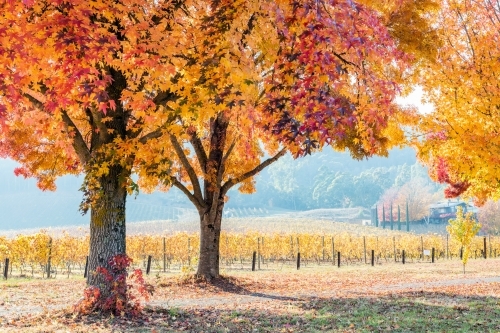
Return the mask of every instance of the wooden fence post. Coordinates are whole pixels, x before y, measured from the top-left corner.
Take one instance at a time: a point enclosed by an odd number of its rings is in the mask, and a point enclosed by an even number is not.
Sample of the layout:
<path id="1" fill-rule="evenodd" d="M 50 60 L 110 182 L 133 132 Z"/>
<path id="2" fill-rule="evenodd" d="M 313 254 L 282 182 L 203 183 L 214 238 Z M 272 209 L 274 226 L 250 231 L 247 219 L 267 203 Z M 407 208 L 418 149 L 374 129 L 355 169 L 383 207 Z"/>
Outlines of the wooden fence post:
<path id="1" fill-rule="evenodd" d="M 9 264 L 10 260 L 11 259 L 7 258 L 5 260 L 4 270 L 3 275 L 5 280 L 7 280 L 8 276 Z"/>
<path id="2" fill-rule="evenodd" d="M 485 236 L 483 239 L 484 247 L 483 245 L 484 249 L 483 253 L 484 255 L 484 259 L 487 259 L 487 241 Z"/>
<path id="3" fill-rule="evenodd" d="M 374 266 L 374 250 L 371 250 L 371 266 Z"/>
<path id="4" fill-rule="evenodd" d="M 52 243 L 52 238 L 49 238 L 48 249 L 49 253 L 48 251 L 47 269 L 47 278 L 50 278 L 51 265 L 51 261 Z"/>
<path id="5" fill-rule="evenodd" d="M 148 257 L 146 272 L 147 275 L 149 275 L 151 267 L 151 263 L 152 257 L 150 254 Z"/>
<path id="6" fill-rule="evenodd" d="M 84 278 L 87 278 L 88 272 L 89 257 L 87 255 L 86 260 L 86 262 L 84 272 Z"/>
<path id="7" fill-rule="evenodd" d="M 301 269 L 300 268 L 300 252 L 298 252 L 297 257 L 297 270 Z"/>
<path id="8" fill-rule="evenodd" d="M 402 264 L 405 264 L 405 250 L 402 250 Z"/>
<path id="9" fill-rule="evenodd" d="M 256 257 L 257 254 L 255 250 L 253 253 L 252 262 L 252 271 L 255 271 Z"/>
<path id="10" fill-rule="evenodd" d="M 431 252 L 432 258 L 432 263 L 436 262 L 435 261 L 435 249 L 433 246 L 432 250 L 432 254 Z"/>
<path id="11" fill-rule="evenodd" d="M 339 252 L 337 252 L 338 256 L 337 260 L 338 262 L 338 268 L 340 268 L 341 258 L 341 253 Z"/>

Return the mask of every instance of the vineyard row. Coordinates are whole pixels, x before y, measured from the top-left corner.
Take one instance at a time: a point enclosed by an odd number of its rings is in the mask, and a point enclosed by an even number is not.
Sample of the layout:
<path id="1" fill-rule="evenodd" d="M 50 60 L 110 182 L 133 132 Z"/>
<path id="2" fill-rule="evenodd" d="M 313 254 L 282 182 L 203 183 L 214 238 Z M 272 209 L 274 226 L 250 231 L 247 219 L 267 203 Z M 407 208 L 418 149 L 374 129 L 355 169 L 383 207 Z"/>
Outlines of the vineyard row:
<path id="1" fill-rule="evenodd" d="M 342 252 L 342 259 L 348 263 L 365 262 L 373 250 L 378 260 L 398 260 L 404 249 L 407 260 L 423 260 L 433 247 L 437 258 L 455 258 L 460 256 L 460 245 L 447 236 L 405 234 L 394 236 L 356 236 L 347 233 L 332 235 L 308 233 L 274 234 L 247 233 L 241 234 L 223 232 L 220 241 L 221 264 L 233 265 L 251 261 L 254 250 L 258 254 L 258 258 L 269 262 L 294 260 L 299 252 L 304 262 L 315 262 L 334 261 L 338 252 Z M 9 258 L 10 266 L 21 274 L 30 275 L 43 270 L 50 258 L 51 268 L 69 273 L 73 270 L 83 270 L 89 251 L 89 237 L 73 237 L 66 234 L 60 237 L 53 238 L 42 232 L 32 235 L 21 235 L 11 239 L 0 237 L 0 260 Z M 134 267 L 144 266 L 148 256 L 152 256 L 152 266 L 157 269 L 178 265 L 179 268 L 194 265 L 197 261 L 199 245 L 199 234 L 178 233 L 174 235 L 139 235 L 127 237 L 127 253 L 134 261 Z M 471 253 L 475 256 L 483 256 L 485 247 L 487 257 L 500 255 L 500 237 L 489 236 L 474 238 Z"/>

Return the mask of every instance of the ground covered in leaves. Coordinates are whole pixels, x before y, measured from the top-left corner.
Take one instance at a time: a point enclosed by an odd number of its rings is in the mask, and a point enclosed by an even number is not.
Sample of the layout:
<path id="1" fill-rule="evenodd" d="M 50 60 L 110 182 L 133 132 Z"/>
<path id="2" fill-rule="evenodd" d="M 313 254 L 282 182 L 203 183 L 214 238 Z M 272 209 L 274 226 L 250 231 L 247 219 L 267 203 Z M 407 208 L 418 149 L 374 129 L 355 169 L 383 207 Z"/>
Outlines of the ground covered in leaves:
<path id="1" fill-rule="evenodd" d="M 147 304 L 142 316 L 137 318 L 98 316 L 76 316 L 69 307 L 80 299 L 84 285 L 83 279 L 31 280 L 13 280 L 0 282 L 0 332 L 256 332 L 500 332 L 500 259 L 478 259 L 470 261 L 465 275 L 459 261 L 441 261 L 437 263 L 414 263 L 410 264 L 388 263 L 374 267 L 357 265 L 338 268 L 330 265 L 303 267 L 298 271 L 286 266 L 280 271 L 270 269 L 254 272 L 228 271 L 225 278 L 211 284 L 196 282 L 185 276 L 165 274 L 149 277 L 149 281 L 156 286 L 156 293 Z"/>

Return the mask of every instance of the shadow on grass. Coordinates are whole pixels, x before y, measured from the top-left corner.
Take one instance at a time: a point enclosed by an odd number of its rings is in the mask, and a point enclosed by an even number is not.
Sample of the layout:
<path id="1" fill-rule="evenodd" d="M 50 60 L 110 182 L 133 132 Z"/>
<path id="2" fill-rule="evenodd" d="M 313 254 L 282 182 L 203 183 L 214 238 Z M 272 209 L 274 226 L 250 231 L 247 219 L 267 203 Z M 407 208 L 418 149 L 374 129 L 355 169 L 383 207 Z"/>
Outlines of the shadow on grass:
<path id="1" fill-rule="evenodd" d="M 101 316 L 75 317 L 63 312 L 51 314 L 51 322 L 60 325 L 73 327 L 75 332 L 95 331 L 132 332 L 260 332 L 448 332 L 500 332 L 500 298 L 472 296 L 466 297 L 448 293 L 416 292 L 406 292 L 379 297 L 339 298 L 315 298 L 299 301 L 275 298 L 280 301 L 269 303 L 252 303 L 244 307 L 230 306 L 218 306 L 197 309 L 159 308 L 146 309 L 140 318 L 105 318 Z M 59 326 L 47 327 L 46 319 L 30 319 L 28 328 L 22 332 L 38 332 L 36 328 L 42 328 L 46 331 L 56 331 Z M 6 324 L 5 328 L 22 328 L 20 320 L 15 324 Z"/>

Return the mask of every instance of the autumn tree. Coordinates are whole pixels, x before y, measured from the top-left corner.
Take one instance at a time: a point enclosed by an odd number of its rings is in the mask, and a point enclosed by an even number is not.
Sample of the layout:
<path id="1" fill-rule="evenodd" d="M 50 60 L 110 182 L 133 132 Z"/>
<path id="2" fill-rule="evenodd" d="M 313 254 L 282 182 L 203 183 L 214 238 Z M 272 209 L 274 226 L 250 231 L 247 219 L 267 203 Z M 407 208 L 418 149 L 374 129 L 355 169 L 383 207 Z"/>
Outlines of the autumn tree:
<path id="1" fill-rule="evenodd" d="M 130 178 L 141 152 L 141 147 L 163 134 L 162 129 L 173 115 L 165 106 L 174 96 L 175 77 L 187 61 L 175 56 L 180 46 L 184 47 L 187 42 L 183 27 L 189 2 L 177 1 L 94 1 L 64 0 L 42 1 L 28 0 L 24 1 L 0 1 L 0 122 L 2 129 L 0 136 L 0 155 L 14 159 L 22 165 L 14 171 L 19 175 L 37 178 L 41 190 L 55 190 L 55 178 L 67 174 L 85 174 L 83 211 L 90 209 L 90 244 L 89 271 L 94 272 L 99 265 L 110 270 L 108 259 L 118 254 L 125 254 L 125 207 L 127 194 L 138 188 Z M 89 273 L 87 283 L 92 286 L 103 286 L 103 276 Z"/>
<path id="2" fill-rule="evenodd" d="M 409 68 L 420 56 L 405 50 L 415 40 L 398 38 L 401 28 L 395 22 L 401 18 L 399 10 L 413 8 L 413 13 L 422 23 L 424 14 L 414 1 L 396 1 L 388 7 L 381 8 L 371 7 L 378 2 L 361 4 L 350 1 L 305 1 L 286 1 L 261 2 L 243 1 L 219 1 L 211 3 L 211 11 L 198 22 L 191 21 L 190 31 L 198 32 L 189 36 L 192 47 L 182 54 L 189 61 L 178 80 L 180 85 L 189 86 L 180 98 L 168 104 L 178 114 L 176 121 L 167 128 L 169 142 L 148 146 L 150 156 L 167 156 L 148 168 L 149 159 L 139 170 L 142 188 L 155 189 L 159 178 L 163 190 L 175 187 L 181 190 L 195 206 L 200 216 L 200 253 L 197 275 L 209 279 L 219 277 L 219 245 L 223 211 L 229 189 L 237 185 L 242 193 L 254 192 L 254 176 L 290 151 L 294 157 L 304 156 L 329 145 L 338 150 L 349 150 L 353 157 L 359 159 L 377 154 L 386 156 L 388 148 L 405 140 L 400 125 L 413 120 L 411 110 L 403 110 L 393 101 L 401 89 Z"/>
<path id="3" fill-rule="evenodd" d="M 500 202 L 491 200 L 489 200 L 481 207 L 480 207 L 477 213 L 477 218 L 482 227 L 480 232 L 490 235 L 500 235 Z"/>
<path id="4" fill-rule="evenodd" d="M 402 221 L 406 220 L 406 205 L 408 205 L 409 219 L 410 221 L 423 219 L 429 215 L 429 206 L 435 202 L 442 198 L 442 194 L 435 189 L 426 179 L 418 177 L 409 180 L 400 186 L 395 186 L 385 191 L 379 199 L 379 203 L 384 206 L 384 210 L 386 215 L 385 219 L 387 222 L 390 218 L 390 206 L 393 205 L 393 220 L 397 220 L 397 208 L 400 207 L 400 216 Z M 382 208 L 378 207 L 378 212 L 381 219 L 382 215 Z"/>
<path id="5" fill-rule="evenodd" d="M 456 219 L 450 219 L 447 228 L 448 233 L 461 245 L 462 251 L 462 255 L 463 271 L 465 275 L 465 267 L 469 257 L 470 253 L 470 247 L 473 240 L 476 235 L 480 230 L 481 226 L 475 219 L 472 212 L 468 212 L 464 214 L 462 207 L 458 206 L 457 209 Z"/>
<path id="6" fill-rule="evenodd" d="M 435 7 L 434 1 L 394 0 L 381 7 L 378 1 L 306 0 L 298 1 L 194 1 L 190 0 L 154 1 L 143 0 L 109 1 L 56 0 L 48 1 L 0 1 L 0 74 L 1 154 L 22 163 L 17 174 L 37 178 L 41 189 L 54 189 L 54 179 L 64 174 L 85 174 L 83 210 L 91 210 L 90 271 L 102 266 L 109 269 L 108 258 L 125 252 L 125 205 L 127 193 L 139 189 L 130 177 L 133 172 L 140 176 L 140 185 L 145 189 L 178 187 L 199 210 L 201 239 L 198 275 L 210 278 L 219 276 L 219 242 L 222 212 L 228 190 L 238 184 L 242 192 L 254 191 L 253 176 L 288 152 L 296 157 L 306 155 L 327 145 L 339 150 L 349 150 L 354 158 L 385 155 L 391 146 L 405 139 L 399 125 L 413 121 L 411 110 L 404 110 L 394 103 L 394 97 L 404 89 L 410 66 L 416 64 L 427 48 L 432 31 L 424 16 Z M 425 38 L 414 40 L 408 36 L 419 31 L 428 31 Z M 99 277 L 89 273 L 88 284 L 99 285 Z M 408 17 L 415 21 L 415 25 L 400 24 Z"/>
<path id="7" fill-rule="evenodd" d="M 427 63 L 422 73 L 421 84 L 426 92 L 426 100 L 434 105 L 435 111 L 423 117 L 419 125 L 419 133 L 425 137 L 415 140 L 421 159 L 431 167 L 431 174 L 434 179 L 449 185 L 445 192 L 447 197 L 475 197 L 478 204 L 484 203 L 488 198 L 496 199 L 500 197 L 499 185 L 500 173 L 499 165 L 500 128 L 498 120 L 500 107 L 500 88 L 498 84 L 499 59 L 500 53 L 498 42 L 500 35 L 500 4 L 495 1 L 455 0 L 445 0 L 437 16 L 437 24 L 441 27 L 438 31 L 439 39 L 445 41 L 438 52 L 437 61 Z"/>

